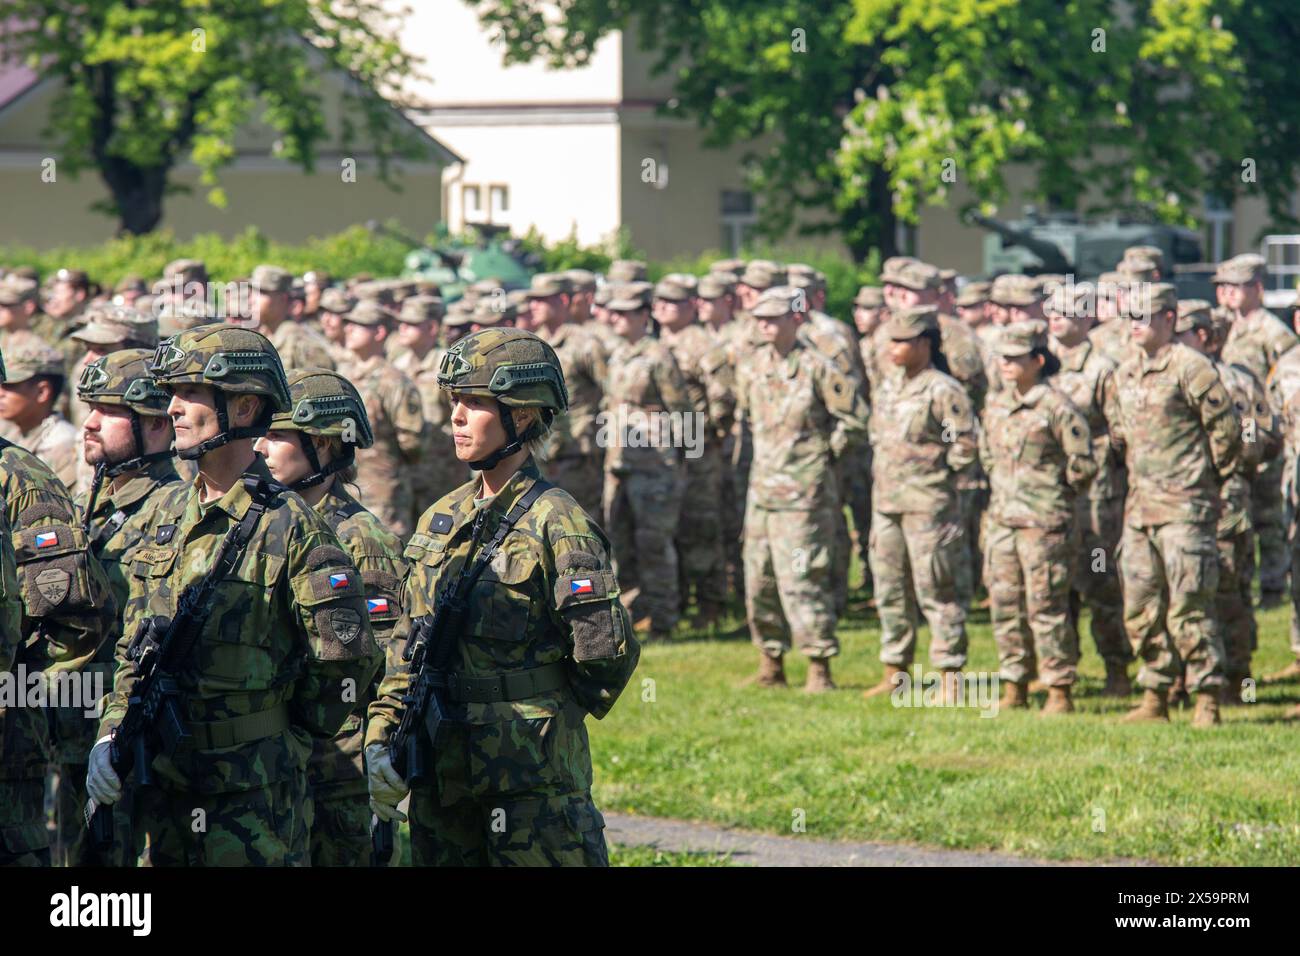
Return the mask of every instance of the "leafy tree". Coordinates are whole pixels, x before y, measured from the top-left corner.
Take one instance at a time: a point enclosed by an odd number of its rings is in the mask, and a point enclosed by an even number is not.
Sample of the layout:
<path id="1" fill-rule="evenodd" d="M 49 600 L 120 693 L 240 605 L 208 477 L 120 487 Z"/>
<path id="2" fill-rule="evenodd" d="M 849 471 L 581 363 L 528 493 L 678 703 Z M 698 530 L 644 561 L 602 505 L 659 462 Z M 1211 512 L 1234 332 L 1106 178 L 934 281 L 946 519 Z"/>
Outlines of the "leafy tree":
<path id="1" fill-rule="evenodd" d="M 312 172 L 317 147 L 327 135 L 320 91 L 321 75 L 336 69 L 350 72 L 340 133 L 344 147 L 361 142 L 375 155 L 379 176 L 389 184 L 392 159 L 425 155 L 421 139 L 384 101 L 416 67 L 394 37 L 399 14 L 385 12 L 378 2 L 303 0 L 172 0 L 162 3 L 139 0 L 0 0 L 0 60 L 25 63 L 45 77 L 58 76 L 63 85 L 47 131 L 60 154 L 60 166 L 74 173 L 97 168 L 111 197 L 100 209 L 119 218 L 121 233 L 144 234 L 160 224 L 165 196 L 182 188 L 170 180 L 175 166 L 188 158 L 197 165 L 211 203 L 225 205 L 217 173 L 235 158 L 235 132 L 252 118 L 256 103 L 266 106 L 260 119 L 279 134 L 275 154 Z"/>

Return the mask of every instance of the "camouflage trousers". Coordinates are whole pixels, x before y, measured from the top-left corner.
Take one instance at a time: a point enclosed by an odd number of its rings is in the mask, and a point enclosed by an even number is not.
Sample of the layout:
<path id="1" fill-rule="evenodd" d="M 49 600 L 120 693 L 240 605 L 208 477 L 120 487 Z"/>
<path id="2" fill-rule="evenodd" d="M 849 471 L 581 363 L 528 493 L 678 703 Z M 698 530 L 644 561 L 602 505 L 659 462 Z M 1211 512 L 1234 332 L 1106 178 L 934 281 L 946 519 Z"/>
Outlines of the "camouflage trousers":
<path id="1" fill-rule="evenodd" d="M 1280 592 L 1285 590 L 1290 567 L 1282 495 L 1283 456 L 1264 463 L 1251 481 L 1251 523 L 1257 535 L 1260 556 L 1259 569 L 1261 590 Z"/>
<path id="2" fill-rule="evenodd" d="M 868 544 L 871 525 L 871 448 L 867 446 L 850 453 L 845 469 L 845 495 L 852 518 L 857 553 L 863 569 L 865 587 L 871 587 Z"/>
<path id="3" fill-rule="evenodd" d="M 1079 542 L 1080 550 L 1076 561 L 1071 599 L 1071 613 L 1076 629 L 1082 605 L 1086 603 L 1091 613 L 1091 633 L 1099 655 L 1107 664 L 1125 666 L 1132 661 L 1132 650 L 1123 627 L 1123 605 L 1117 559 L 1117 550 L 1123 525 L 1124 499 L 1120 497 L 1096 500 L 1080 497 L 1076 502 L 1076 523 L 1080 533 Z"/>
<path id="4" fill-rule="evenodd" d="M 571 494 L 577 502 L 592 519 L 600 523 L 604 521 L 602 503 L 604 475 L 603 463 L 598 457 L 574 455 L 544 462 L 542 468 L 546 479 Z"/>
<path id="5" fill-rule="evenodd" d="M 1290 629 L 1290 648 L 1296 659 L 1300 661 L 1300 535 L 1296 535 L 1290 543 L 1290 555 L 1292 571 L 1290 581 L 1292 611 Z"/>
<path id="6" fill-rule="evenodd" d="M 792 634 L 802 653 L 811 658 L 828 658 L 838 653 L 840 647 L 834 632 L 836 620 L 832 581 L 835 513 L 828 508 L 815 511 L 770 511 L 752 504 L 746 514 L 744 548 L 747 620 L 753 642 L 772 658 L 789 652 Z"/>
<path id="7" fill-rule="evenodd" d="M 135 867 L 136 859 L 131 847 L 130 810 L 134 789 L 125 788 L 121 799 L 109 809 L 113 825 L 113 845 L 103 850 L 96 849 L 89 837 L 83 812 L 89 799 L 84 786 L 88 768 L 87 763 L 71 764 L 57 764 L 57 784 L 54 793 L 56 832 L 52 855 L 53 866 L 78 867 L 96 866 Z"/>
<path id="8" fill-rule="evenodd" d="M 312 796 L 313 816 L 310 834 L 310 859 L 312 867 L 327 866 L 369 867 L 372 856 L 372 846 L 370 834 L 371 815 L 367 790 L 346 786 L 339 788 L 316 790 Z"/>
<path id="9" fill-rule="evenodd" d="M 1257 644 L 1257 636 L 1251 590 L 1254 575 L 1255 543 L 1253 530 L 1247 528 L 1239 533 L 1218 539 L 1219 579 L 1214 603 L 1215 613 L 1223 631 L 1225 677 L 1235 685 L 1249 674 L 1252 654 Z"/>
<path id="10" fill-rule="evenodd" d="M 844 506 L 847 481 L 844 473 L 846 468 L 844 461 L 838 460 L 833 464 L 831 476 L 834 480 L 836 494 L 832 511 L 834 541 L 834 547 L 831 558 L 831 578 L 834 611 L 837 617 L 844 614 L 847 607 L 849 583 L 848 578 L 852 552 L 852 543 L 846 510 Z"/>
<path id="11" fill-rule="evenodd" d="M 1049 687 L 1070 687 L 1076 682 L 1079 653 L 1078 635 L 1070 613 L 1070 588 L 1077 547 L 1072 528 L 1011 528 L 990 521 L 986 527 L 984 566 L 989 597 L 992 627 L 998 651 L 1002 679 L 1022 685 L 1034 677 L 1036 660 L 1038 678 Z"/>
<path id="12" fill-rule="evenodd" d="M 959 485 L 957 493 L 964 533 L 968 549 L 970 573 L 969 578 L 969 593 L 963 597 L 963 605 L 968 607 L 976 591 L 982 584 L 987 587 L 983 569 L 983 535 L 982 528 L 984 515 L 989 499 L 989 489 L 983 483 L 969 486 Z"/>
<path id="13" fill-rule="evenodd" d="M 21 866 L 49 866 L 51 862 L 48 833 L 45 820 L 45 778 L 41 775 L 16 779 L 0 778 L 0 867 Z"/>
<path id="14" fill-rule="evenodd" d="M 723 440 L 722 451 L 721 502 L 724 558 L 726 562 L 730 595 L 742 600 L 744 596 L 742 544 L 746 489 L 734 459 L 738 440 L 733 432 Z"/>
<path id="15" fill-rule="evenodd" d="M 961 597 L 969 594 L 969 555 L 960 514 L 955 507 L 941 513 L 873 513 L 870 540 L 870 553 L 876 604 L 881 623 L 881 662 L 905 668 L 911 664 L 917 640 L 916 632 L 922 613 L 931 631 L 930 661 L 937 668 L 960 668 L 966 663 L 967 639 L 965 627 L 967 605 Z"/>
<path id="16" fill-rule="evenodd" d="M 715 443 L 709 443 L 700 458 L 685 461 L 685 487 L 676 536 L 679 570 L 679 594 L 683 611 L 692 593 L 700 610 L 718 610 L 726 603 L 726 576 L 722 513 L 719 505 L 722 495 L 723 473 L 720 451 Z"/>
<path id="17" fill-rule="evenodd" d="M 211 794 L 168 790 L 160 787 L 135 788 L 131 823 L 138 866 L 210 867 L 215 866 L 305 866 L 310 864 L 309 835 L 312 822 L 312 803 L 307 794 L 306 774 L 300 772 L 281 782 L 250 790 Z"/>
<path id="18" fill-rule="evenodd" d="M 680 615 L 678 559 L 674 541 L 676 536 L 684 489 L 683 471 L 679 467 L 657 471 L 636 471 L 619 475 L 606 472 L 604 492 L 604 524 L 611 543 L 613 565 L 621 588 L 626 592 L 635 586 L 638 590 L 632 609 L 634 620 L 649 616 L 654 630 L 670 631 L 678 622 Z"/>
<path id="19" fill-rule="evenodd" d="M 1222 632 L 1214 616 L 1214 603 L 1218 586 L 1219 560 L 1214 524 L 1210 523 L 1174 523 L 1145 527 L 1125 526 L 1121 540 L 1119 560 L 1123 594 L 1125 625 L 1136 657 L 1142 662 L 1136 682 L 1145 689 L 1169 688 L 1182 670 L 1188 692 L 1218 692 L 1224 682 Z"/>

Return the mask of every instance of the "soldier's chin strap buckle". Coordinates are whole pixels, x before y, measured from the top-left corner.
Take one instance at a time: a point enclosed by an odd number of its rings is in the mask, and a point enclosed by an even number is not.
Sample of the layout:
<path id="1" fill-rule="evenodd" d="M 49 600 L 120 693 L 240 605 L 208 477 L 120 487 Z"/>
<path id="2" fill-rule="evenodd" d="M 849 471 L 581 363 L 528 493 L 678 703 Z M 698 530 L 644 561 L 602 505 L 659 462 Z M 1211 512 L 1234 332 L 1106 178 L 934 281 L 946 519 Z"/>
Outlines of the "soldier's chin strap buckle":
<path id="1" fill-rule="evenodd" d="M 219 434 L 185 450 L 177 449 L 176 455 L 183 460 L 191 461 L 199 459 L 208 453 L 236 440 L 262 437 L 268 430 L 265 420 L 254 425 L 231 428 L 229 424 L 225 391 L 214 388 L 214 404 L 218 418 Z M 263 411 L 263 419 L 269 418 L 270 412 L 268 404 Z"/>
<path id="2" fill-rule="evenodd" d="M 303 431 L 298 431 L 300 444 L 312 470 L 308 475 L 287 485 L 291 490 L 298 492 L 318 485 L 334 474 L 345 469 L 354 462 L 355 455 L 352 449 L 345 443 L 345 453 L 322 468 L 310 435 Z"/>

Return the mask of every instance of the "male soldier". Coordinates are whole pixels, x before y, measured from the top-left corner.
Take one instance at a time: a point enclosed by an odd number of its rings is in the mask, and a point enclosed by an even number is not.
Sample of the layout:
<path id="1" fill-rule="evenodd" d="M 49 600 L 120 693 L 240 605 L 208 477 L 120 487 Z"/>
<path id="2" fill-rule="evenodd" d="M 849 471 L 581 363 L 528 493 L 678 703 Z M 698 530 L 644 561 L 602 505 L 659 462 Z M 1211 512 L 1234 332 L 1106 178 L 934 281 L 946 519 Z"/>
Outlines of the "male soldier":
<path id="1" fill-rule="evenodd" d="M 645 281 L 647 273 L 647 266 L 645 262 L 640 260 L 619 259 L 612 262 L 607 272 L 607 278 L 611 283 L 620 284 Z"/>
<path id="2" fill-rule="evenodd" d="M 205 262 L 199 259 L 183 258 L 169 261 L 164 267 L 162 281 L 155 286 L 157 296 L 172 306 L 178 306 L 186 302 L 193 303 L 198 300 L 206 300 L 209 277 Z M 242 310 L 230 310 L 232 314 L 236 312 L 243 314 Z"/>
<path id="3" fill-rule="evenodd" d="M 56 350 L 40 343 L 29 343 L 8 353 L 8 380 L 0 386 L 0 418 L 14 426 L 13 439 L 46 464 L 67 488 L 76 484 L 77 431 L 55 408 L 65 382 L 63 356 Z"/>
<path id="4" fill-rule="evenodd" d="M 1297 467 L 1297 451 L 1300 447 L 1300 349 L 1290 349 L 1278 360 L 1266 384 L 1271 406 L 1279 417 L 1284 443 L 1283 497 L 1285 508 L 1286 530 L 1291 562 L 1291 596 L 1292 610 L 1289 644 L 1294 659 L 1284 669 L 1267 677 L 1266 682 L 1288 681 L 1300 678 L 1300 536 L 1297 532 L 1297 520 L 1300 515 Z M 1300 331 L 1299 312 L 1293 315 L 1293 329 Z M 1287 716 L 1300 717 L 1299 704 Z M 1216 317 L 1223 315 L 1230 320 L 1230 315 L 1216 309 Z"/>
<path id="5" fill-rule="evenodd" d="M 580 325 L 586 325 L 592 317 L 591 307 L 597 286 L 595 273 L 582 269 L 569 269 L 561 275 L 569 283 L 569 317 L 571 322 Z"/>
<path id="6" fill-rule="evenodd" d="M 60 268 L 50 280 L 42 323 L 34 330 L 50 344 L 63 350 L 68 335 L 83 324 L 82 312 L 89 303 L 90 293 L 90 284 L 86 273 L 77 269 Z"/>
<path id="7" fill-rule="evenodd" d="M 1217 322 L 1208 300 L 1179 300 L 1176 330 L 1177 341 L 1211 359 L 1232 400 L 1242 427 L 1241 453 L 1236 470 L 1221 487 L 1222 509 L 1216 528 L 1219 563 L 1219 579 L 1215 602 L 1215 616 L 1223 629 L 1225 683 L 1222 703 L 1232 705 L 1242 703 L 1242 692 L 1251 684 L 1250 659 L 1256 644 L 1256 626 L 1252 609 L 1251 588 L 1254 576 L 1255 542 L 1249 514 L 1250 482 L 1262 461 L 1276 456 L 1282 450 L 1279 423 L 1271 411 L 1265 387 L 1245 366 L 1224 364 L 1218 357 L 1229 328 L 1229 321 Z"/>
<path id="8" fill-rule="evenodd" d="M 1144 692 L 1142 703 L 1123 719 L 1130 721 L 1168 720 L 1168 693 L 1183 667 L 1187 690 L 1196 694 L 1195 727 L 1219 723 L 1219 700 L 1224 682 L 1222 630 L 1212 611 L 1219 577 L 1215 526 L 1221 509 L 1220 486 L 1236 471 L 1242 437 L 1232 401 L 1211 361 L 1173 340 L 1177 311 L 1175 287 L 1158 282 L 1127 304 L 1136 351 L 1116 372 L 1114 393 L 1105 411 L 1113 446 L 1126 454 L 1129 488 L 1120 551 L 1125 623 L 1134 651 L 1143 663 L 1137 679 Z"/>
<path id="9" fill-rule="evenodd" d="M 674 544 L 685 485 L 683 452 L 671 442 L 671 430 L 663 425 L 664 412 L 685 416 L 695 411 L 684 379 L 669 348 L 648 335 L 649 312 L 644 298 L 621 286 L 607 305 L 622 343 L 611 356 L 603 406 L 608 416 L 603 504 L 604 524 L 610 536 L 617 578 L 629 593 L 636 587 L 635 599 L 629 599 L 637 632 L 655 640 L 668 637 L 680 617 L 678 558 Z"/>
<path id="10" fill-rule="evenodd" d="M 733 414 L 721 442 L 722 483 L 721 516 L 724 558 L 727 566 L 728 594 L 744 600 L 742 540 L 745 508 L 746 487 L 737 463 L 742 444 L 741 434 L 742 426 Z M 735 280 L 730 273 L 711 272 L 698 280 L 695 301 L 700 322 L 723 352 L 732 384 L 734 404 L 734 381 L 739 362 L 748 354 L 747 327 L 735 314 Z"/>
<path id="11" fill-rule="evenodd" d="M 1118 365 L 1131 355 L 1134 349 L 1127 315 L 1120 315 L 1121 298 L 1126 304 L 1130 291 L 1140 291 L 1140 285 L 1131 282 L 1118 271 L 1103 273 L 1095 283 L 1096 324 L 1089 334 L 1089 338 L 1100 352 Z"/>
<path id="12" fill-rule="evenodd" d="M 85 457 L 97 479 L 78 502 L 91 551 L 104 568 L 118 608 L 125 608 L 129 598 L 129 569 L 136 549 L 144 540 L 145 527 L 164 496 L 184 490 L 172 460 L 173 431 L 166 410 L 169 395 L 150 380 L 148 366 L 154 350 L 129 347 L 95 359 L 83 369 L 76 389 L 89 410 L 83 426 Z M 133 865 L 134 857 L 126 849 L 129 816 L 115 807 L 115 831 L 120 837 L 111 858 L 96 858 L 89 844 L 83 813 L 87 797 L 85 789 L 88 755 L 95 742 L 96 723 L 87 719 L 82 707 L 59 708 L 59 728 L 52 761 L 58 769 L 56 863 L 67 865 L 109 864 Z M 115 623 L 112 639 L 103 641 L 86 670 L 98 674 L 105 692 L 112 687 L 115 644 L 119 634 Z"/>
<path id="13" fill-rule="evenodd" d="M 375 300 L 361 300 L 345 318 L 345 343 L 354 358 L 342 372 L 357 388 L 366 406 L 374 438 L 373 446 L 357 451 L 359 501 L 404 541 L 412 530 L 411 517 L 414 512 L 413 466 L 422 461 L 429 436 L 419 395 L 410 379 L 386 360 L 384 346 L 392 326 L 392 315 Z"/>
<path id="14" fill-rule="evenodd" d="M 703 628 L 716 627 L 725 606 L 726 581 L 721 508 L 723 473 L 721 439 L 730 429 L 734 413 L 733 380 L 726 353 L 696 319 L 692 294 L 684 283 L 664 278 L 654 287 L 653 315 L 659 326 L 659 339 L 670 349 L 686 384 L 694 413 L 683 422 L 683 439 L 688 440 L 685 467 L 685 488 L 676 536 L 679 563 L 680 597 L 684 609 L 692 591 L 700 614 L 696 625 Z"/>
<path id="15" fill-rule="evenodd" d="M 1264 266 L 1255 262 L 1238 257 L 1222 264 L 1215 276 L 1216 283 L 1225 287 L 1225 305 L 1234 312 L 1232 325 L 1222 349 L 1222 362 L 1244 366 L 1262 382 L 1266 382 L 1279 359 L 1297 344 L 1297 336 L 1287 324 L 1262 307 Z M 1287 583 L 1288 561 L 1281 493 L 1283 458 L 1279 456 L 1262 464 L 1251 483 L 1251 519 L 1259 542 L 1261 607 L 1277 607 Z"/>
<path id="16" fill-rule="evenodd" d="M 0 348 L 13 349 L 23 340 L 41 338 L 34 327 L 39 311 L 39 285 L 31 280 L 7 274 L 0 282 Z"/>
<path id="17" fill-rule="evenodd" d="M 289 319 L 292 276 L 286 270 L 270 265 L 261 265 L 254 269 L 251 280 L 251 307 L 254 328 L 260 331 L 269 339 L 287 368 L 318 367 L 333 369 L 335 365 L 326 341 L 303 325 Z"/>
<path id="18" fill-rule="evenodd" d="M 750 311 L 767 343 L 740 365 L 736 401 L 749 422 L 754 442 L 744 546 L 747 616 L 753 641 L 761 649 L 757 685 L 769 687 L 787 684 L 782 661 L 794 638 L 810 662 L 804 690 L 813 694 L 833 689 L 828 660 L 840 650 L 834 632 L 836 613 L 833 583 L 836 509 L 841 507 L 834 474 L 835 461 L 868 428 L 868 408 L 859 383 L 798 334 L 797 313 L 806 307 L 803 290 L 788 286 L 767 289 Z"/>
<path id="19" fill-rule="evenodd" d="M 569 394 L 568 410 L 558 416 L 550 436 L 550 444 L 543 468 L 549 480 L 570 493 L 590 516 L 602 520 L 603 454 L 596 441 L 599 411 L 608 370 L 605 347 L 585 328 L 569 320 L 569 281 L 559 274 L 541 273 L 533 276 L 527 295 L 527 328 L 552 347 L 560 360 Z"/>
<path id="20" fill-rule="evenodd" d="M 49 675 L 82 668 L 109 633 L 118 610 L 102 568 L 88 550 L 75 507 L 63 485 L 43 463 L 27 451 L 0 438 L 0 492 L 5 508 L 5 539 L 12 538 L 17 565 L 17 593 L 22 597 L 21 638 L 6 670 L 16 672 L 20 663 L 30 675 L 45 669 Z M 3 742 L 3 758 L 0 762 L 0 866 L 50 864 L 45 798 L 49 726 L 46 713 L 36 708 L 0 708 L 0 738 Z M 0 384 L 5 378 L 4 361 L 0 357 Z"/>
<path id="21" fill-rule="evenodd" d="M 349 494 L 344 485 L 355 477 L 354 448 L 367 448 L 373 440 L 364 405 L 355 388 L 337 373 L 324 370 L 295 370 L 288 376 L 292 411 L 278 412 L 271 420 L 270 431 L 255 443 L 276 480 L 299 494 L 329 525 L 361 574 L 369 620 L 376 640 L 388 659 L 398 661 L 401 651 L 388 640 L 400 614 L 399 588 L 406 571 L 400 540 Z M 333 739 L 314 738 L 307 781 L 313 801 L 314 818 L 310 836 L 312 866 L 365 866 L 371 863 L 370 815 L 363 757 L 365 715 L 383 676 L 382 667 L 364 693 L 356 694 L 356 706 Z"/>
<path id="22" fill-rule="evenodd" d="M 410 379 L 421 398 L 423 415 L 426 425 L 426 444 L 421 466 L 413 474 L 411 527 L 415 526 L 420 516 L 429 505 L 468 479 L 467 469 L 455 459 L 447 395 L 436 386 L 443 350 L 436 346 L 444 308 L 440 297 L 421 295 L 404 300 L 396 318 L 397 326 L 395 338 L 404 346 L 392 364 Z"/>
<path id="23" fill-rule="evenodd" d="M 473 311 L 472 306 L 463 298 L 450 304 L 447 308 L 442 323 L 442 337 L 444 349 L 449 348 L 470 332 L 471 319 Z"/>
<path id="24" fill-rule="evenodd" d="M 784 267 L 772 261 L 755 259 L 749 262 L 737 281 L 735 289 L 736 298 L 741 311 L 747 313 L 756 303 L 762 292 L 769 288 L 786 285 L 788 274 Z M 761 339 L 751 327 L 755 344 Z"/>
<path id="25" fill-rule="evenodd" d="M 333 280 L 329 273 L 322 270 L 310 270 L 302 275 L 304 294 L 304 304 L 302 316 L 302 321 L 312 325 L 316 323 L 322 294 L 329 288 L 333 286 Z"/>
<path id="26" fill-rule="evenodd" d="M 126 714 L 138 677 L 131 645 L 143 626 L 155 631 L 158 614 L 172 621 L 184 592 L 214 574 L 220 576 L 207 605 L 196 609 L 187 663 L 170 672 L 180 695 L 190 738 L 170 754 L 158 754 L 150 765 L 157 785 L 135 788 L 131 815 L 139 864 L 155 866 L 306 865 L 311 814 L 305 771 L 314 738 L 331 739 L 353 711 L 359 690 L 368 685 L 382 661 L 369 624 L 361 576 L 324 520 L 297 495 L 274 483 L 263 459 L 253 451 L 253 440 L 266 432 L 272 414 L 290 410 L 287 380 L 275 349 L 263 335 L 248 329 L 208 324 L 161 342 L 149 368 L 156 382 L 171 393 L 168 411 L 175 426 L 177 455 L 198 462 L 198 475 L 187 494 L 165 495 L 146 527 L 146 542 L 135 551 L 113 691 L 90 757 L 87 787 L 93 805 L 110 805 L 121 797 L 124 784 L 113 767 L 111 734 Z"/>
<path id="27" fill-rule="evenodd" d="M 317 319 L 321 336 L 326 341 L 336 369 L 345 367 L 351 359 L 351 355 L 344 343 L 344 317 L 358 304 L 355 296 L 339 288 L 330 288 L 323 292 L 318 306 Z"/>
<path id="28" fill-rule="evenodd" d="M 1123 627 L 1117 551 L 1122 526 L 1127 479 L 1122 460 L 1112 453 L 1105 411 L 1115 387 L 1116 364 L 1099 350 L 1088 334 L 1094 322 L 1089 310 L 1093 307 L 1093 288 L 1083 283 L 1070 290 L 1060 289 L 1050 297 L 1047 308 L 1051 338 L 1048 345 L 1062 366 L 1051 381 L 1086 417 L 1093 446 L 1092 458 L 1099 470 L 1085 492 L 1074 499 L 1079 548 L 1069 606 L 1076 629 L 1083 602 L 1090 608 L 1092 636 L 1107 671 L 1103 695 L 1126 697 L 1132 692 L 1127 670 L 1133 654 Z"/>

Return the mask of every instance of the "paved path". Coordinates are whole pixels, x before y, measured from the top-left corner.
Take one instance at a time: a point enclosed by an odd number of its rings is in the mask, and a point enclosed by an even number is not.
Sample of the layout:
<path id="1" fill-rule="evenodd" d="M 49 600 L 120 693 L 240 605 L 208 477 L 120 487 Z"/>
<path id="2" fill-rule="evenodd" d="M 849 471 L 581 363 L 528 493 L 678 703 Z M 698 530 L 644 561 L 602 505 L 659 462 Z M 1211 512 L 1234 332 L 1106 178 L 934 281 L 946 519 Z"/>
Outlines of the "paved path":
<path id="1" fill-rule="evenodd" d="M 1044 861 L 992 852 L 922 848 L 905 844 L 824 841 L 805 836 L 779 836 L 725 828 L 699 823 L 605 812 L 606 835 L 611 843 L 627 846 L 649 846 L 664 851 L 701 853 L 715 855 L 730 854 L 731 861 L 740 865 L 784 867 L 813 866 L 978 866 L 995 867 L 1097 865 L 1090 862 L 1075 864 Z M 1143 861 L 1114 861 L 1111 865 L 1143 865 Z"/>

